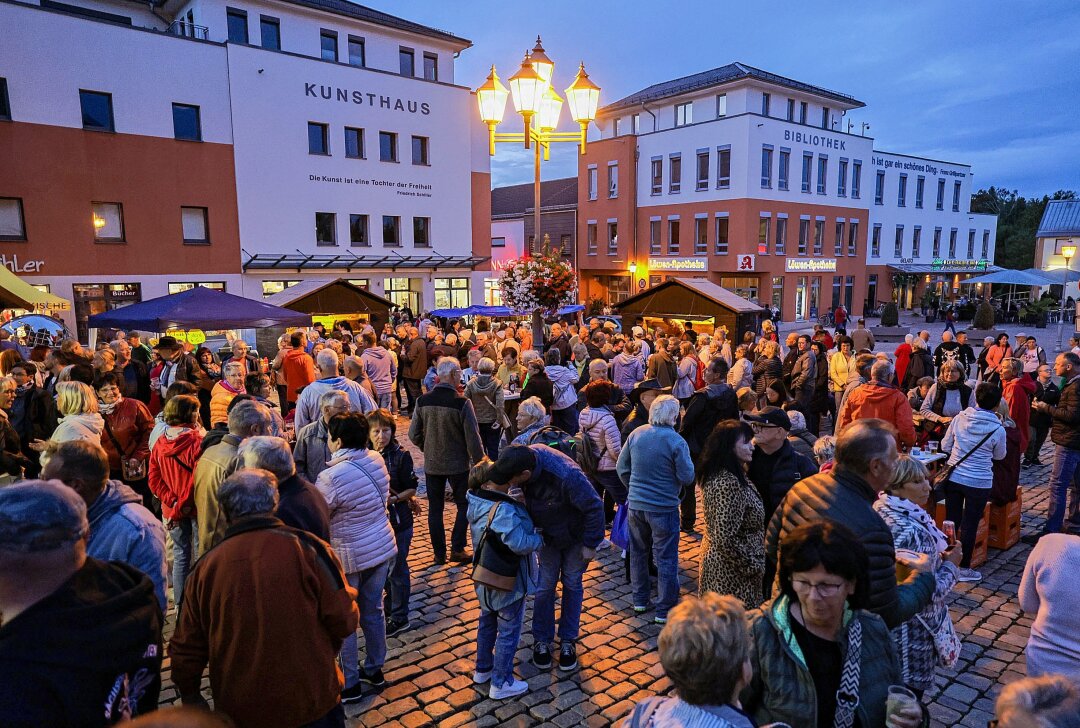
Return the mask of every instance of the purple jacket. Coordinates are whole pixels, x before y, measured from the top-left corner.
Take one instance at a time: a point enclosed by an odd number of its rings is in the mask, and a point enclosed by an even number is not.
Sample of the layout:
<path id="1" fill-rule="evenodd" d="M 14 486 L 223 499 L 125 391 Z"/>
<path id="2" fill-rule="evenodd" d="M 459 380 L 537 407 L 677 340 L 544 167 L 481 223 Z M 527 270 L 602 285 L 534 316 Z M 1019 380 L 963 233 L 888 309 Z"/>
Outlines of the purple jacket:
<path id="1" fill-rule="evenodd" d="M 629 393 L 637 383 L 643 380 L 645 371 L 644 362 L 639 356 L 632 355 L 623 351 L 612 360 L 613 378 L 613 383 L 622 389 L 624 393 Z"/>
<path id="2" fill-rule="evenodd" d="M 387 350 L 380 346 L 364 349 L 360 357 L 367 375 L 371 379 L 377 393 L 381 395 L 392 393 L 394 379 L 397 375 L 397 368 L 392 357 Z"/>

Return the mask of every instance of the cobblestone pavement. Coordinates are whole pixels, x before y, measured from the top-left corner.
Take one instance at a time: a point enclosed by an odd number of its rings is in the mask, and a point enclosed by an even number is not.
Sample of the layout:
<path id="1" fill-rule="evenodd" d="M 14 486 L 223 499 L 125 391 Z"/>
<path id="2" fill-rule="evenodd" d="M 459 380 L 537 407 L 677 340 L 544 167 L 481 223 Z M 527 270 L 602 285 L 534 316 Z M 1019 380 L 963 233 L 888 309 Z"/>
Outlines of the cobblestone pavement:
<path id="1" fill-rule="evenodd" d="M 385 688 L 347 708 L 349 726 L 436 726 L 446 728 L 461 726 L 605 726 L 617 724 L 641 698 L 670 690 L 655 649 L 660 628 L 651 623 L 652 615 L 634 616 L 619 551 L 612 549 L 602 552 L 586 571 L 578 670 L 564 674 L 556 668 L 540 672 L 528 662 L 532 644 L 529 609 L 517 658 L 517 675 L 529 683 L 530 691 L 516 699 L 494 702 L 472 684 L 475 632 L 479 610 L 465 565 L 434 566 L 424 517 L 417 520 L 410 562 L 413 580 L 410 630 L 388 640 Z M 1030 546 L 1020 544 L 1007 551 L 991 550 L 980 584 L 959 584 L 950 600 L 953 617 L 963 641 L 962 659 L 953 670 L 939 670 L 935 688 L 927 696 L 934 726 L 984 727 L 993 714 L 993 702 L 1001 686 L 1025 675 L 1024 648 L 1032 618 L 1021 614 L 1015 595 Z M 1050 455 L 1048 446 L 1041 455 L 1046 465 L 1023 469 L 1020 482 L 1025 485 L 1023 533 L 1035 531 L 1046 517 Z M 682 593 L 696 593 L 697 563 L 700 538 L 683 534 L 680 545 Z M 162 705 L 177 701 L 166 657 Z M 423 457 L 402 437 L 419 464 Z M 448 504 L 447 531 L 454 509 Z M 171 614 L 166 637 L 172 632 Z"/>

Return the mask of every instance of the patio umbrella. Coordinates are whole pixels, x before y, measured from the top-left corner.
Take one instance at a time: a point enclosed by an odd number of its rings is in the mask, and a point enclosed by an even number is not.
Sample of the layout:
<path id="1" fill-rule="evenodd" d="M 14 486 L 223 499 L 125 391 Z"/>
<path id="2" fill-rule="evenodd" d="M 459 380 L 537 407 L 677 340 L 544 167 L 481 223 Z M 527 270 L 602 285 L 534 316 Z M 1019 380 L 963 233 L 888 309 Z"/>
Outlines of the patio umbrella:
<path id="1" fill-rule="evenodd" d="M 275 306 L 259 301 L 200 286 L 187 290 L 90 316 L 87 325 L 93 328 L 114 328 L 133 329 L 151 332 L 162 332 L 172 329 L 202 328 L 211 330 L 284 326 L 311 326 L 311 315 Z"/>
<path id="2" fill-rule="evenodd" d="M 1030 270 L 1002 270 L 967 279 L 960 283 L 966 285 L 982 283 L 999 284 L 1007 284 L 1027 286 L 1047 286 L 1055 282 L 1043 271 Z"/>

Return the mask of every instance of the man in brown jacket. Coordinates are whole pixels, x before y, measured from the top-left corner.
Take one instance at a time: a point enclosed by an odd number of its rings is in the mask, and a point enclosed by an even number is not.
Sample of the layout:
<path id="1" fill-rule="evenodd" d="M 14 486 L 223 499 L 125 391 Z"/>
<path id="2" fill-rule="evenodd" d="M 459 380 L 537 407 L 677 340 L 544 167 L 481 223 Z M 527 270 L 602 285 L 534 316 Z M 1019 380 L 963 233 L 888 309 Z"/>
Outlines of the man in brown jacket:
<path id="1" fill-rule="evenodd" d="M 286 526 L 272 514 L 278 501 L 275 477 L 266 470 L 242 469 L 230 476 L 220 488 L 220 502 L 231 524 L 223 541 L 196 564 L 185 585 L 184 604 L 171 644 L 172 678 L 185 704 L 204 704 L 199 688 L 203 669 L 210 662 L 210 686 L 216 710 L 227 714 L 238 726 L 287 727 L 310 724 L 343 726 L 345 717 L 340 698 L 344 677 L 335 659 L 345 637 L 356 630 L 359 618 L 355 590 L 347 585 L 340 563 L 329 545 L 308 533 Z"/>
<path id="2" fill-rule="evenodd" d="M 417 327 L 409 327 L 408 332 L 408 339 L 403 348 L 401 358 L 401 376 L 404 381 L 408 397 L 407 412 L 411 418 L 415 407 L 416 401 L 421 396 L 421 381 L 427 373 L 428 365 L 428 356 L 425 342 L 419 335 Z"/>

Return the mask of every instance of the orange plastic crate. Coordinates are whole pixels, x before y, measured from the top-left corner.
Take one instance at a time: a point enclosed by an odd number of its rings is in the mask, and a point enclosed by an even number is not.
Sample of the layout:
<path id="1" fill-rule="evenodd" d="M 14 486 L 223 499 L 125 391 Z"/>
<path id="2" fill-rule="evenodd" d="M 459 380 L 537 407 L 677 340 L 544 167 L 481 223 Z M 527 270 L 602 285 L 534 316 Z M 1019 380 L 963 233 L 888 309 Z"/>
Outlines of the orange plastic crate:
<path id="1" fill-rule="evenodd" d="M 997 549 L 1007 549 L 1019 542 L 1021 528 L 1020 519 L 1022 508 L 1022 488 L 1017 486 L 1017 496 L 1016 500 L 1003 506 L 991 506 L 989 520 L 989 532 L 988 543 L 989 547 Z"/>
<path id="2" fill-rule="evenodd" d="M 976 568 L 986 562 L 990 528 L 989 524 L 991 511 L 989 502 L 985 508 L 977 530 L 975 543 L 972 554 L 971 567 Z M 945 519 L 946 510 L 944 501 L 937 502 L 934 512 L 934 519 L 939 528 Z"/>

